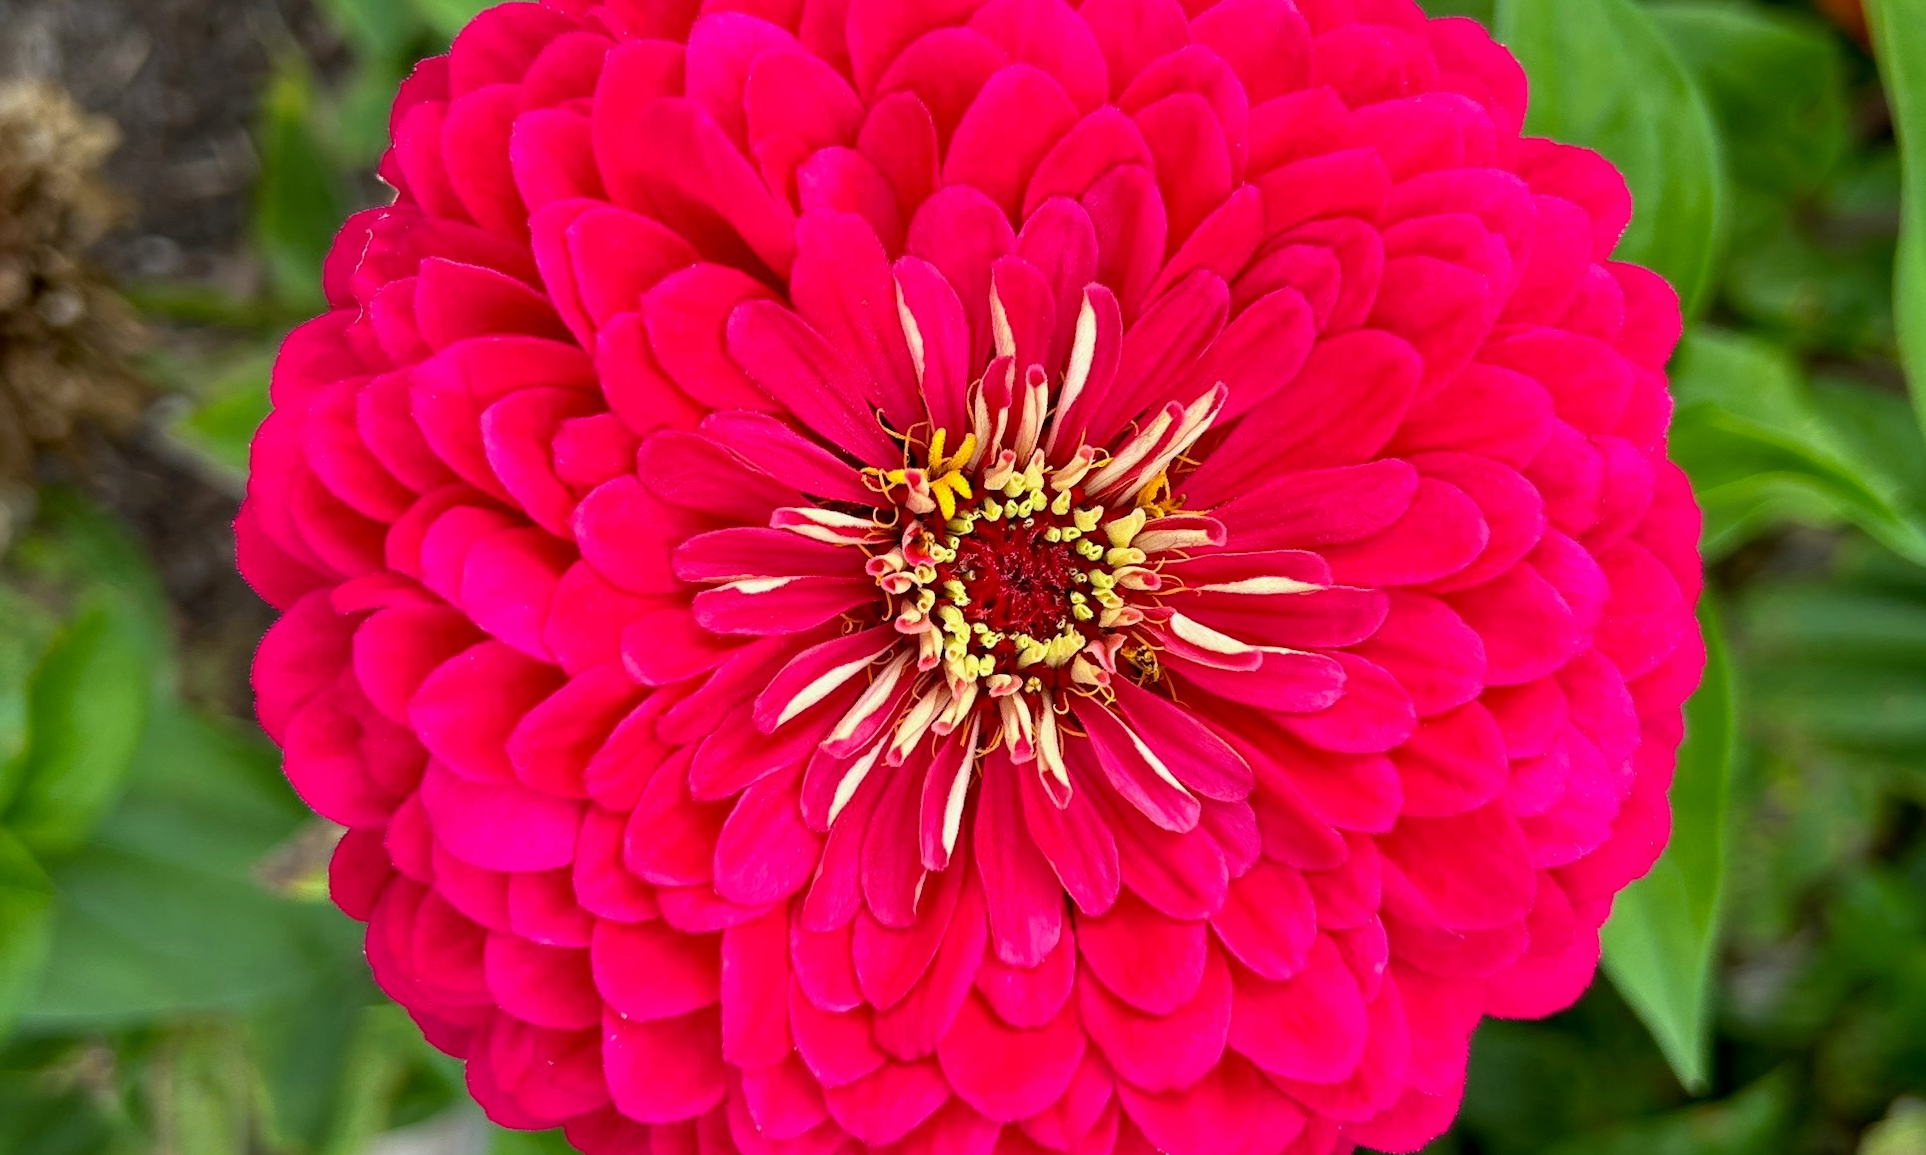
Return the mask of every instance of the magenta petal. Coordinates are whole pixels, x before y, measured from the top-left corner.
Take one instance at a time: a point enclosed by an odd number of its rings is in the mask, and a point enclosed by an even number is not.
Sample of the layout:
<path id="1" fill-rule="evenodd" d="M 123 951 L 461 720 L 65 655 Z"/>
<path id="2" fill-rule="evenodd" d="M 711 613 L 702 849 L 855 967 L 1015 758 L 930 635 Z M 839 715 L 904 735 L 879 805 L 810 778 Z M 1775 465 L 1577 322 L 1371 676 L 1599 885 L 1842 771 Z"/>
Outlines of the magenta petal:
<path id="1" fill-rule="evenodd" d="M 1235 1010 L 1229 1036 L 1232 1047 L 1271 1074 L 1307 1082 L 1332 1083 L 1347 1077 L 1356 1068 L 1364 1050 L 1367 1028 L 1365 1004 L 1355 981 L 1329 937 L 1320 937 L 1312 948 L 1306 968 L 1290 981 L 1274 982 L 1241 972 L 1235 976 Z"/>
<path id="2" fill-rule="evenodd" d="M 1087 970 L 1127 1003 L 1149 1014 L 1168 1014 L 1191 999 L 1202 982 L 1209 948 L 1206 924 L 1170 919 L 1135 899 L 1126 897 L 1106 916 L 1078 922 L 1078 948 Z"/>
<path id="3" fill-rule="evenodd" d="M 1050 1024 L 1035 1030 L 1017 1030 L 990 1013 L 978 995 L 967 998 L 951 1029 L 939 1045 L 938 1055 L 943 1071 L 959 1097 L 990 1118 L 1009 1123 L 1036 1114 L 1058 1098 L 1068 1086 L 1083 1057 L 1086 1041 L 1076 1015 L 1067 1005 Z"/>
<path id="4" fill-rule="evenodd" d="M 1053 1020 L 1070 995 L 1078 970 L 1078 949 L 1073 935 L 1063 935 L 1038 967 L 1023 967 L 1006 964 L 993 956 L 984 958 L 976 976 L 977 989 L 996 1016 L 1018 1028 L 1038 1028 Z"/>
<path id="5" fill-rule="evenodd" d="M 1206 798 L 1233 802 L 1247 796 L 1254 782 L 1249 765 L 1230 745 L 1185 709 L 1126 680 L 1116 684 L 1119 704 L 1134 731 L 1184 785 Z"/>
<path id="6" fill-rule="evenodd" d="M 1015 766 L 1005 758 L 993 758 L 985 764 L 978 797 L 973 846 L 975 864 L 980 877 L 997 957 L 1014 966 L 1037 967 L 1053 949 L 1064 929 L 1062 890 L 1049 864 L 1031 839 L 1024 823 L 1015 775 L 1035 772 L 1033 768 Z"/>
<path id="7" fill-rule="evenodd" d="M 709 1009 L 680 1017 L 638 1022 L 611 1013 L 604 1016 L 603 1058 L 616 1107 L 626 1116 L 641 1122 L 667 1123 L 696 1117 L 722 1101 L 727 1089 L 726 1065 L 722 1059 L 717 1011 Z"/>
<path id="8" fill-rule="evenodd" d="M 744 790 L 722 828 L 716 847 L 715 889 L 724 897 L 743 906 L 763 906 L 799 892 L 812 876 L 819 861 L 823 839 L 802 822 L 799 791 L 800 773 L 768 777 Z"/>
<path id="9" fill-rule="evenodd" d="M 1095 762 L 1117 794 L 1159 826 L 1177 833 L 1195 828 L 1201 811 L 1197 801 L 1181 784 L 1140 735 L 1101 704 L 1087 700 L 1077 709 L 1077 718 L 1089 734 Z"/>
<path id="10" fill-rule="evenodd" d="M 865 912 L 857 917 L 852 949 L 856 970 L 865 999 L 878 1008 L 888 1008 L 898 1002 L 927 970 L 948 933 L 963 886 L 961 861 L 945 871 L 930 875 L 924 885 L 924 893 L 909 923 L 901 928 L 887 927 Z"/>
<path id="11" fill-rule="evenodd" d="M 899 456 L 868 409 L 854 371 L 828 342 L 788 310 L 772 302 L 752 302 L 739 307 L 729 321 L 729 353 L 764 391 L 822 437 L 865 463 L 888 464 Z"/>
<path id="12" fill-rule="evenodd" d="M 1156 1094 L 1138 1091 L 1127 1083 L 1119 1085 L 1119 1097 L 1128 1116 L 1140 1127 L 1153 1150 L 1171 1155 L 1215 1155 L 1227 1151 L 1241 1151 L 1260 1120 L 1276 1129 L 1265 1140 L 1292 1133 L 1285 1123 L 1297 1123 L 1299 1116 L 1287 1111 L 1274 1118 L 1267 1118 L 1266 1097 L 1259 1076 L 1247 1064 L 1227 1061 L 1195 1084 L 1180 1091 Z"/>
<path id="13" fill-rule="evenodd" d="M 1209 920 L 1219 939 L 1239 962 L 1264 979 L 1285 980 L 1303 969 L 1316 936 L 1318 914 L 1311 891 L 1299 871 L 1267 861 L 1231 882 L 1225 906 Z"/>
<path id="14" fill-rule="evenodd" d="M 1232 981 L 1229 967 L 1220 952 L 1212 948 L 1207 954 L 1203 979 L 1192 999 L 1166 1015 L 1149 1015 L 1123 1002 L 1098 983 L 1081 984 L 1079 1005 L 1085 1026 L 1120 1079 L 1145 1092 L 1181 1091 L 1206 1075 L 1222 1058 L 1232 1014 Z"/>
<path id="15" fill-rule="evenodd" d="M 724 931 L 721 942 L 718 984 L 724 1057 L 733 1067 L 753 1069 L 782 1061 L 793 1049 L 788 1020 L 789 970 L 787 964 L 789 928 L 785 912 L 778 910 Z"/>
<path id="16" fill-rule="evenodd" d="M 1020 771 L 1019 784 L 1028 835 L 1049 862 L 1064 889 L 1085 915 L 1101 915 L 1115 902 L 1122 882 L 1116 840 L 1103 818 L 1090 803 L 1084 791 L 1099 788 L 1088 774 L 1082 776 L 1067 805 L 1061 808 L 1049 797 L 1039 775 Z"/>
<path id="17" fill-rule="evenodd" d="M 513 871 L 555 869 L 571 862 L 581 821 L 582 805 L 538 794 L 516 785 L 485 785 L 469 782 L 431 762 L 422 782 L 422 799 L 439 842 L 464 861 L 490 869 Z"/>
<path id="18" fill-rule="evenodd" d="M 988 923 L 984 913 L 981 887 L 965 882 L 945 936 L 924 976 L 901 1002 L 875 1016 L 875 1039 L 882 1048 L 898 1059 L 912 1061 L 935 1055 L 939 1042 L 949 1031 L 986 958 L 985 949 L 988 938 Z"/>
<path id="19" fill-rule="evenodd" d="M 626 1019 L 644 1021 L 672 1018 L 715 1004 L 719 996 L 718 940 L 682 934 L 659 922 L 630 924 L 602 921 L 597 923 L 591 950 L 596 985 L 611 1007 Z"/>
<path id="20" fill-rule="evenodd" d="M 829 1088 L 825 1096 L 831 1116 L 853 1137 L 877 1147 L 899 1140 L 928 1118 L 951 1097 L 951 1090 L 933 1062 L 927 1060 L 914 1064 L 885 1063 L 880 1068 L 849 1083 Z"/>

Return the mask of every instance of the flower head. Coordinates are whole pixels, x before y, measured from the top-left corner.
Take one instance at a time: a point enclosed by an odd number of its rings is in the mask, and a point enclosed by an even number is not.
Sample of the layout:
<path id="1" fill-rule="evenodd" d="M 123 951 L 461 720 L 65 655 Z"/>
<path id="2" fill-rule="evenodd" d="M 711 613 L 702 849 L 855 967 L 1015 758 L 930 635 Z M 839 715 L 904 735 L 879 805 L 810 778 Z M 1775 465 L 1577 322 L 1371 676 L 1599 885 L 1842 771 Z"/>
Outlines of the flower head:
<path id="1" fill-rule="evenodd" d="M 351 220 L 327 269 L 331 312 L 288 339 L 237 533 L 243 569 L 284 613 L 257 662 L 261 714 L 304 798 L 347 829 L 333 867 L 336 901 L 367 924 L 373 972 L 437 1045 L 464 1058 L 482 1106 L 508 1126 L 563 1126 L 584 1152 L 1324 1152 L 1419 1147 L 1454 1116 L 1475 1024 L 1565 1007 L 1590 982 L 1611 897 L 1658 854 L 1682 703 L 1698 676 L 1696 509 L 1664 446 L 1677 300 L 1655 275 L 1608 260 L 1630 210 L 1619 176 L 1593 153 L 1522 137 L 1523 75 L 1474 22 L 1426 19 L 1409 0 L 808 0 L 754 5 L 558 0 L 492 9 L 403 87 L 384 170 L 397 202 Z"/>

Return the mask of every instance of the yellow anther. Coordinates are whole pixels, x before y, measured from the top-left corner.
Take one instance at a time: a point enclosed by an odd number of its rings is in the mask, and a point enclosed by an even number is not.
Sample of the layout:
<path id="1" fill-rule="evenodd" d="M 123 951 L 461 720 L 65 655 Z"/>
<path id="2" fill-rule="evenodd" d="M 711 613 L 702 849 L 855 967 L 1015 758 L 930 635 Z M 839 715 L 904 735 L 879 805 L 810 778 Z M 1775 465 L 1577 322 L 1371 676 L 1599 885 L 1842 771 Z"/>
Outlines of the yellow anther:
<path id="1" fill-rule="evenodd" d="M 1087 604 L 1079 604 L 1072 607 L 1071 613 L 1076 620 L 1084 622 L 1092 621 L 1096 616 L 1095 611 Z"/>
<path id="2" fill-rule="evenodd" d="M 977 442 L 974 433 L 966 434 L 956 453 L 948 457 L 944 456 L 948 431 L 939 429 L 933 434 L 929 449 L 930 467 L 932 473 L 947 474 L 963 469 L 975 455 Z"/>
<path id="3" fill-rule="evenodd" d="M 945 581 L 942 586 L 943 590 L 953 603 L 959 606 L 965 606 L 969 604 L 969 600 L 966 588 L 960 580 L 952 578 Z"/>
<path id="4" fill-rule="evenodd" d="M 1077 542 L 1076 551 L 1085 558 L 1092 561 L 1099 561 L 1103 557 L 1104 549 L 1102 545 L 1093 539 L 1087 539 Z"/>
<path id="5" fill-rule="evenodd" d="M 923 563 L 916 566 L 912 572 L 915 581 L 920 585 L 926 585 L 935 580 L 938 572 L 933 564 Z"/>
<path id="6" fill-rule="evenodd" d="M 1062 528 L 1061 535 L 1062 541 L 1066 543 L 1070 543 L 1075 541 L 1082 537 L 1084 532 L 1074 526 L 1070 526 Z"/>
<path id="7" fill-rule="evenodd" d="M 1106 535 L 1113 547 L 1119 548 L 1128 547 L 1149 519 L 1145 509 L 1139 508 L 1133 510 L 1128 516 L 1110 522 L 1104 527 Z"/>
<path id="8" fill-rule="evenodd" d="M 1004 509 L 1002 505 L 993 499 L 985 499 L 982 505 L 982 515 L 984 520 L 994 523 L 1001 520 L 1004 515 Z"/>
<path id="9" fill-rule="evenodd" d="M 1140 508 L 1150 511 L 1157 516 L 1162 516 L 1169 512 L 1176 504 L 1173 500 L 1168 472 L 1160 474 L 1141 491 L 1136 498 L 1136 505 Z"/>
<path id="10" fill-rule="evenodd" d="M 1088 596 L 1080 591 L 1071 591 L 1068 599 L 1073 606 L 1085 604 L 1088 600 Z"/>
<path id="11" fill-rule="evenodd" d="M 1017 655 L 1016 664 L 1019 669 L 1030 667 L 1042 661 L 1048 656 L 1049 650 L 1045 644 L 1027 635 L 1023 635 L 1016 638 Z"/>
<path id="12" fill-rule="evenodd" d="M 925 588 L 918 591 L 913 604 L 920 614 L 927 615 L 936 604 L 936 594 L 934 590 Z"/>
<path id="13" fill-rule="evenodd" d="M 1071 495 L 1067 490 L 1058 494 L 1049 506 L 1051 512 L 1058 517 L 1068 516 L 1071 506 Z"/>
<path id="14" fill-rule="evenodd" d="M 1105 555 L 1105 563 L 1114 569 L 1143 564 L 1147 559 L 1147 555 L 1141 550 L 1131 547 L 1109 549 Z"/>
<path id="15" fill-rule="evenodd" d="M 1100 590 L 1107 590 L 1113 588 L 1116 583 L 1116 578 L 1110 573 L 1103 571 L 1091 571 L 1089 575 L 1093 588 Z"/>
<path id="16" fill-rule="evenodd" d="M 1078 509 L 1073 516 L 1073 520 L 1077 528 L 1084 533 L 1094 532 L 1103 518 L 1103 510 L 1096 508 Z"/>
<path id="17" fill-rule="evenodd" d="M 972 512 L 959 517 L 948 518 L 947 527 L 953 535 L 966 536 L 973 532 L 976 515 Z"/>
<path id="18" fill-rule="evenodd" d="M 1057 543 L 1063 541 L 1063 530 L 1056 526 L 1048 526 L 1044 532 L 1044 537 L 1047 542 Z"/>

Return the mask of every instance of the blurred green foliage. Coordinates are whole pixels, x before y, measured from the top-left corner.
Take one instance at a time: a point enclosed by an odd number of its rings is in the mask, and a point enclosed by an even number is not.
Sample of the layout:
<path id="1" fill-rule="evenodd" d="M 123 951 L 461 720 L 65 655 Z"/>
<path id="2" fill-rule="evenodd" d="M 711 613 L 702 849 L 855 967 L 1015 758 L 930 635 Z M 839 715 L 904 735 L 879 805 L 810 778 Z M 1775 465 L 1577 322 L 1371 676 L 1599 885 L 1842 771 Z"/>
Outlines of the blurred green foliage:
<path id="1" fill-rule="evenodd" d="M 1743 1155 L 1794 1152 L 1918 1155 L 1926 1150 L 1926 503 L 1926 450 L 1913 409 L 1926 394 L 1926 0 L 1875 0 L 1879 61 L 1795 0 L 1427 0 L 1431 12 L 1483 19 L 1519 52 L 1535 82 L 1531 128 L 1599 148 L 1624 168 L 1640 209 L 1621 255 L 1662 269 L 1681 289 L 1694 321 L 1675 364 L 1675 450 L 1705 504 L 1712 670 L 1694 702 L 1674 793 L 1676 841 L 1650 877 L 1625 894 L 1606 933 L 1608 982 L 1552 1022 L 1483 1027 L 1461 1124 L 1435 1150 L 1496 1155 Z M 28 1155 L 359 1155 L 380 1134 L 463 1109 L 462 1078 L 371 985 L 353 926 L 323 901 L 323 869 L 334 832 L 294 799 L 258 731 L 182 700 L 172 612 L 141 546 L 73 494 L 50 490 L 0 568 L 0 1152 Z M 473 0 L 319 0 L 353 60 L 325 83 L 297 53 L 286 56 L 264 99 L 253 237 L 268 293 L 244 300 L 183 283 L 138 286 L 135 297 L 157 318 L 218 338 L 152 361 L 152 377 L 180 398 L 167 430 L 181 451 L 224 484 L 241 480 L 279 336 L 319 306 L 319 263 L 343 214 L 367 197 L 395 84 L 482 5 Z M 492 1134 L 496 1155 L 562 1152 L 557 1137 Z"/>

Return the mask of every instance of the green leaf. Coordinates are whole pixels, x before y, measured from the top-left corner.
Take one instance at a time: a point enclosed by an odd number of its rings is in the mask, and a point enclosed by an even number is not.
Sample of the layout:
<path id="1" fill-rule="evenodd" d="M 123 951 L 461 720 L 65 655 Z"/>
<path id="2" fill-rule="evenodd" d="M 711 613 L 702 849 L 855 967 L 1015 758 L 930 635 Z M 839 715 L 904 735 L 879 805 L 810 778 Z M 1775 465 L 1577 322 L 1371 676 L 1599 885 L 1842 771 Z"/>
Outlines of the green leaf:
<path id="1" fill-rule="evenodd" d="M 170 705 L 157 710 L 124 796 L 84 850 L 54 865 L 50 872 L 57 892 L 50 966 L 27 1011 L 27 1024 L 40 1031 L 123 1026 L 184 1012 L 247 1008 L 289 998 L 362 966 L 357 928 L 330 907 L 289 901 L 270 893 L 254 876 L 264 855 L 288 839 L 302 823 L 301 809 L 274 771 L 273 754 L 260 743 L 199 720 Z"/>
<path id="2" fill-rule="evenodd" d="M 40 491 L 40 507 L 30 532 L 14 550 L 13 559 L 34 582 L 79 595 L 109 594 L 128 611 L 123 623 L 131 639 L 147 652 L 159 675 L 164 675 L 171 660 L 170 601 L 142 546 L 118 520 L 70 490 L 52 487 Z"/>
<path id="3" fill-rule="evenodd" d="M 17 792 L 28 734 L 29 701 L 32 677 L 59 625 L 58 620 L 37 603 L 6 586 L 0 584 L 0 813 L 4 811 Z"/>
<path id="4" fill-rule="evenodd" d="M 1421 5 L 1428 17 L 1435 18 L 1461 16 L 1473 18 L 1488 26 L 1492 23 L 1494 12 L 1494 0 L 1421 0 Z"/>
<path id="5" fill-rule="evenodd" d="M 253 1112 L 252 1075 L 242 1035 L 227 1023 L 209 1023 L 172 1030 L 148 1065 L 146 1072 L 156 1151 L 191 1152 L 195 1155 L 248 1155 Z"/>
<path id="6" fill-rule="evenodd" d="M 1517 54 L 1530 78 L 1533 96 L 1526 130 L 1599 150 L 1624 172 L 1637 208 L 1617 256 L 1658 270 L 1678 289 L 1690 313 L 1696 313 L 1708 297 L 1723 226 L 1724 182 L 1717 129 L 1705 100 L 1682 63 L 1644 8 L 1628 0 L 1498 0 L 1495 16 L 1497 36 Z"/>
<path id="7" fill-rule="evenodd" d="M 39 976 L 46 957 L 51 923 L 52 884 L 32 854 L 4 828 L 0 828 L 0 1041 L 9 1034 Z"/>
<path id="8" fill-rule="evenodd" d="M 574 1149 L 569 1145 L 560 1131 L 537 1132 L 520 1132 L 493 1128 L 487 1155 L 571 1155 Z"/>
<path id="9" fill-rule="evenodd" d="M 1865 424 L 1880 408 L 1866 388 L 1838 380 L 1828 384 L 1828 405 L 1823 413 L 1794 361 L 1784 351 L 1755 339 L 1702 327 L 1690 334 L 1674 363 L 1672 379 L 1678 405 L 1670 448 L 1675 459 L 1688 471 L 1706 514 L 1704 549 L 1710 557 L 1726 554 L 1763 528 L 1786 520 L 1825 525 L 1848 519 L 1897 552 L 1926 563 L 1926 521 L 1918 505 L 1919 491 L 1909 490 L 1905 474 L 1890 471 L 1911 454 L 1926 458 L 1926 447 L 1910 424 L 1875 430 Z"/>
<path id="10" fill-rule="evenodd" d="M 354 48 L 357 55 L 364 58 L 394 59 L 406 54 L 421 31 L 420 17 L 407 3 L 399 3 L 394 0 L 320 0 L 319 6 Z"/>
<path id="11" fill-rule="evenodd" d="M 259 1077 L 265 1090 L 266 1125 L 277 1146 L 308 1152 L 360 1152 L 373 1137 L 387 1127 L 393 1098 L 415 1057 L 415 1029 L 395 1006 L 384 1004 L 364 969 L 357 967 L 326 975 L 309 989 L 294 996 L 260 1006 L 247 1015 L 247 1027 Z"/>
<path id="12" fill-rule="evenodd" d="M 1732 1098 L 1622 1125 L 1599 1134 L 1552 1147 L 1548 1155 L 1776 1155 L 1788 1149 L 1786 1128 L 1793 1091 L 1790 1079 L 1775 1074 L 1753 1084 Z"/>
<path id="13" fill-rule="evenodd" d="M 1697 2 L 1654 6 L 1650 14 L 1693 74 L 1717 118 L 1733 179 L 1778 194 L 1813 191 L 1828 180 L 1847 148 L 1849 133 L 1848 97 L 1838 37 L 1822 23 L 1789 13 L 1722 3 Z"/>
<path id="14" fill-rule="evenodd" d="M 1680 750 L 1672 790 L 1673 826 L 1670 844 L 1649 875 L 1622 892 L 1602 933 L 1604 968 L 1649 1029 L 1683 1084 L 1697 1093 L 1708 1086 L 1711 983 L 1725 890 L 1727 821 L 1734 729 L 1734 705 L 1727 654 L 1717 614 L 1708 596 L 1700 611 L 1709 654 L 1704 682 L 1686 708 L 1686 738 Z"/>
<path id="15" fill-rule="evenodd" d="M 452 40 L 480 11 L 497 5 L 500 0 L 410 0 L 416 11 L 442 38 Z"/>
<path id="16" fill-rule="evenodd" d="M 275 296 L 289 306 L 317 310 L 323 306 L 321 276 L 323 264 L 346 212 L 346 200 L 323 143 L 312 80 L 303 66 L 289 62 L 280 69 L 266 93 L 260 138 L 261 170 L 256 192 L 254 229 Z"/>
<path id="17" fill-rule="evenodd" d="M 1889 754 L 1910 763 L 1926 745 L 1926 598 L 1919 590 L 1889 589 L 1838 579 L 1823 583 L 1811 581 L 1773 583 L 1755 591 L 1745 602 L 1742 622 L 1749 655 L 1749 682 L 1759 706 L 1757 726 L 1773 737 L 1774 745 L 1795 750 L 1818 743 L 1835 750 Z"/>
<path id="18" fill-rule="evenodd" d="M 1902 225 L 1895 285 L 1895 317 L 1903 363 L 1911 384 L 1914 404 L 1922 425 L 1926 427 L 1926 0 L 1867 0 L 1866 7 L 1901 153 L 1904 182 Z"/>
<path id="19" fill-rule="evenodd" d="M 188 385 L 195 402 L 167 429 L 171 438 L 233 478 L 244 478 L 248 466 L 253 436 L 270 411 L 269 385 L 278 350 L 278 338 L 272 345 L 251 345 L 228 357 L 170 365 L 168 375 Z"/>
<path id="20" fill-rule="evenodd" d="M 42 854 L 57 854 L 78 848 L 116 798 L 134 760 L 155 678 L 149 656 L 130 629 L 126 607 L 110 595 L 95 595 L 49 648 L 36 670 L 29 694 L 29 734 L 19 773 L 20 791 L 5 819 L 25 844 Z"/>

